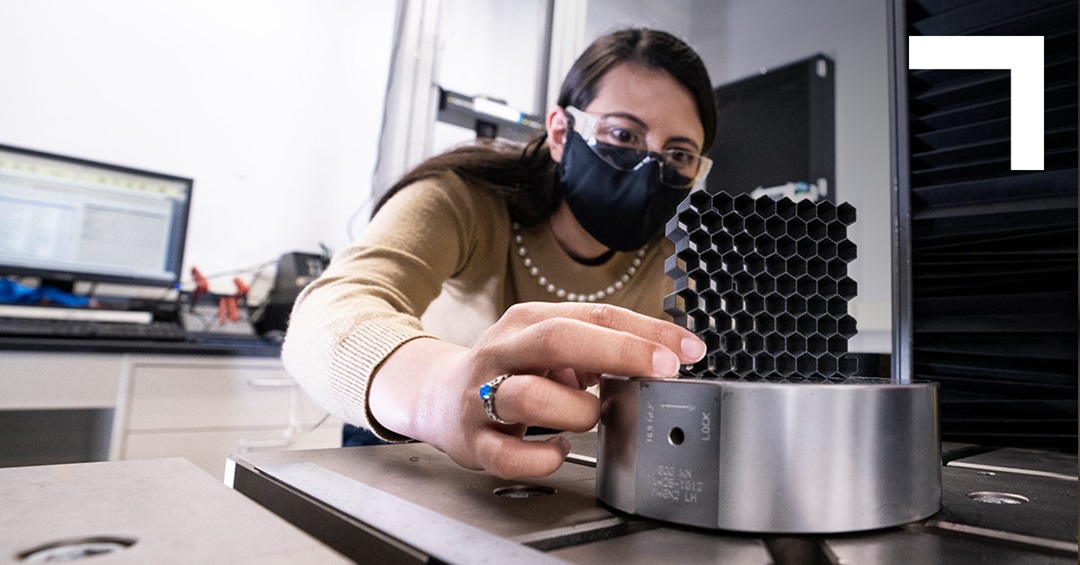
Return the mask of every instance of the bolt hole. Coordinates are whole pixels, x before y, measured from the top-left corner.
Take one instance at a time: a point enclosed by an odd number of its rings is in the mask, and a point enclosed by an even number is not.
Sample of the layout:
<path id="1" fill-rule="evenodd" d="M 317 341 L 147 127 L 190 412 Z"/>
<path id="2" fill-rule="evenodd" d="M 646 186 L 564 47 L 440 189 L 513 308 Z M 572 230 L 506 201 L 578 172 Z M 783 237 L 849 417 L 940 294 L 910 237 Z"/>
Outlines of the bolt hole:
<path id="1" fill-rule="evenodd" d="M 553 495 L 557 492 L 554 488 L 538 485 L 517 484 L 509 486 L 494 489 L 493 494 L 503 497 L 517 499 L 535 498 Z"/>
<path id="2" fill-rule="evenodd" d="M 1030 501 L 1027 497 L 1017 494 L 986 491 L 978 491 L 967 494 L 969 498 L 975 501 L 990 504 L 1006 504 L 1013 505 L 1022 504 Z"/>
<path id="3" fill-rule="evenodd" d="M 136 543 L 136 539 L 105 536 L 57 541 L 45 544 L 23 552 L 18 555 L 19 560 L 31 563 L 69 562 L 118 552 L 126 549 Z"/>
<path id="4" fill-rule="evenodd" d="M 675 427 L 669 433 L 668 437 L 669 441 L 672 445 L 677 446 L 682 444 L 685 438 L 684 432 L 681 428 Z"/>

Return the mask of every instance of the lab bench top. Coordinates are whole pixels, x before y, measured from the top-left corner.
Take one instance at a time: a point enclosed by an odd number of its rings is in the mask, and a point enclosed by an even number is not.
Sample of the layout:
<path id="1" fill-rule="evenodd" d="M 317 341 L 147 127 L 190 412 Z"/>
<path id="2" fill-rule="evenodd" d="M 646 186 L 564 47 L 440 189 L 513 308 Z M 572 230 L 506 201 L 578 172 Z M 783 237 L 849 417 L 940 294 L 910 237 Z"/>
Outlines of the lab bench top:
<path id="1" fill-rule="evenodd" d="M 570 435 L 574 447 L 566 464 L 550 477 L 533 481 L 508 481 L 461 468 L 432 447 L 419 443 L 334 449 L 233 455 L 226 478 L 235 488 L 353 560 L 377 563 L 530 563 L 619 564 L 687 563 L 834 564 L 838 565 L 1007 563 L 1062 564 L 1077 562 L 1077 459 L 1075 454 L 946 443 L 942 445 L 942 510 L 928 519 L 898 527 L 835 535 L 761 535 L 684 527 L 628 515 L 602 505 L 595 497 L 596 433 Z M 1023 504 L 987 504 L 976 494 L 1017 495 Z"/>

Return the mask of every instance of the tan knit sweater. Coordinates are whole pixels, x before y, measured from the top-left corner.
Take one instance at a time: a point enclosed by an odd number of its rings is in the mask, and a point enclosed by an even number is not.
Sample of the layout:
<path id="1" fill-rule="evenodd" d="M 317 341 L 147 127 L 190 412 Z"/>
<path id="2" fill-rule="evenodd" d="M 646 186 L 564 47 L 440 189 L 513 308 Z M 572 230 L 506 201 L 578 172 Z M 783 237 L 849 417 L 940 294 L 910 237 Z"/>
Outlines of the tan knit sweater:
<path id="1" fill-rule="evenodd" d="M 405 341 L 428 335 L 468 347 L 515 302 L 565 300 L 538 283 L 540 277 L 564 291 L 587 295 L 613 287 L 615 281 L 626 280 L 622 288 L 600 300 L 663 319 L 663 297 L 673 290 L 673 283 L 663 272 L 664 259 L 674 251 L 667 239 L 649 247 L 635 273 L 626 278 L 638 253 L 619 253 L 601 265 L 586 266 L 570 258 L 558 244 L 547 223 L 514 232 L 505 202 L 488 190 L 467 186 L 457 175 L 445 174 L 408 186 L 388 201 L 355 243 L 337 253 L 322 276 L 302 291 L 293 310 L 282 352 L 286 368 L 310 396 L 334 416 L 368 428 L 389 441 L 406 439 L 379 425 L 367 407 L 368 382 L 383 360 Z M 520 249 L 523 245 L 533 267 L 526 267 Z"/>

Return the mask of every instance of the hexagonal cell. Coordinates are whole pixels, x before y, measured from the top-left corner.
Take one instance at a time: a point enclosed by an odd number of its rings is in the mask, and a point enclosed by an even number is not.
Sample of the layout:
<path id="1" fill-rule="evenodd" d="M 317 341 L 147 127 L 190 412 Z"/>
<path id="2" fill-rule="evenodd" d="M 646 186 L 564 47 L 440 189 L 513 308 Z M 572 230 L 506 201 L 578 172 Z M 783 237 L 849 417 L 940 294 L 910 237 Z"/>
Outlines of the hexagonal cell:
<path id="1" fill-rule="evenodd" d="M 853 299 L 857 294 L 857 283 L 852 279 L 848 278 L 844 278 L 837 281 L 837 296 L 846 299 Z"/>
<path id="2" fill-rule="evenodd" d="M 707 314 L 712 315 L 719 311 L 723 311 L 723 302 L 720 294 L 710 289 L 705 289 L 699 293 L 700 299 L 698 306 Z"/>
<path id="3" fill-rule="evenodd" d="M 733 326 L 733 320 L 729 314 L 721 311 L 722 312 L 717 312 L 712 315 L 710 327 L 713 331 L 720 332 L 730 332 Z"/>
<path id="4" fill-rule="evenodd" d="M 732 370 L 740 376 L 746 376 L 752 374 L 754 368 L 753 363 L 753 357 L 745 351 L 736 353 L 732 357 L 733 366 Z"/>
<path id="5" fill-rule="evenodd" d="M 753 368 L 756 375 L 764 377 L 772 374 L 775 370 L 775 360 L 773 356 L 765 353 L 754 355 L 753 362 Z"/>
<path id="6" fill-rule="evenodd" d="M 710 277 L 710 284 L 709 288 L 720 294 L 724 294 L 732 289 L 732 285 L 731 276 L 727 273 L 721 270 L 712 274 Z"/>
<path id="7" fill-rule="evenodd" d="M 740 193 L 734 197 L 734 208 L 737 213 L 744 217 L 753 213 L 754 209 L 754 201 L 755 199 L 746 193 Z"/>
<path id="8" fill-rule="evenodd" d="M 689 205 L 694 209 L 699 210 L 704 210 L 713 207 L 714 202 L 712 196 L 707 193 L 696 192 L 691 194 L 688 200 Z"/>
<path id="9" fill-rule="evenodd" d="M 809 354 L 805 354 L 797 356 L 797 372 L 799 376 L 806 378 L 811 377 L 817 372 L 818 368 L 817 359 Z"/>
<path id="10" fill-rule="evenodd" d="M 800 239 L 806 236 L 807 231 L 806 222 L 800 218 L 796 218 L 789 221 L 787 225 L 787 229 L 786 233 L 791 237 L 796 239 Z"/>
<path id="11" fill-rule="evenodd" d="M 828 273 L 828 261 L 819 257 L 810 257 L 807 261 L 807 272 L 813 279 L 820 279 Z"/>
<path id="12" fill-rule="evenodd" d="M 674 312 L 683 313 L 697 308 L 697 302 L 698 298 L 696 293 L 677 293 L 666 296 L 664 300 L 664 306 L 665 312 Z"/>
<path id="13" fill-rule="evenodd" d="M 744 337 L 743 344 L 743 350 L 749 353 L 754 354 L 761 353 L 764 349 L 764 339 L 760 334 L 754 333 L 750 333 Z"/>
<path id="14" fill-rule="evenodd" d="M 744 227 L 744 218 L 737 213 L 733 212 L 725 215 L 724 214 L 723 221 L 724 230 L 731 234 L 736 234 L 742 232 Z"/>
<path id="15" fill-rule="evenodd" d="M 751 214 L 745 218 L 744 225 L 745 232 L 751 236 L 755 237 L 765 233 L 765 223 L 763 218 L 756 214 Z"/>
<path id="16" fill-rule="evenodd" d="M 734 288 L 737 293 L 744 295 L 753 292 L 754 286 L 754 278 L 749 274 L 745 272 L 739 272 L 733 275 Z"/>
<path id="17" fill-rule="evenodd" d="M 834 335 L 828 338 L 828 351 L 833 354 L 836 355 L 847 353 L 848 349 L 848 340 L 846 337 L 839 335 Z"/>
<path id="18" fill-rule="evenodd" d="M 828 314 L 834 318 L 838 318 L 848 313 L 848 302 L 842 296 L 837 296 L 828 299 Z"/>
<path id="19" fill-rule="evenodd" d="M 811 277 L 805 276 L 798 279 L 797 284 L 797 293 L 804 297 L 812 295 L 818 292 L 818 281 L 816 281 Z"/>
<path id="20" fill-rule="evenodd" d="M 743 270 L 743 257 L 739 254 L 735 252 L 730 252 L 723 255 L 722 262 L 722 266 L 723 270 L 730 274 L 734 274 Z"/>
<path id="21" fill-rule="evenodd" d="M 786 351 L 794 355 L 798 355 L 807 351 L 807 341 L 806 337 L 796 334 L 787 338 L 786 343 Z"/>
<path id="22" fill-rule="evenodd" d="M 807 352 L 813 355 L 818 356 L 828 352 L 828 340 L 823 336 L 815 334 L 808 337 L 807 340 Z"/>
<path id="23" fill-rule="evenodd" d="M 856 358 L 849 355 L 838 358 L 839 368 L 838 372 L 843 375 L 849 376 L 854 375 L 858 368 L 858 362 Z"/>
<path id="24" fill-rule="evenodd" d="M 796 332 L 796 320 L 793 316 L 786 314 L 781 314 L 776 317 L 776 331 L 782 336 L 786 337 Z"/>
<path id="25" fill-rule="evenodd" d="M 754 288 L 756 292 L 763 296 L 773 293 L 776 287 L 776 282 L 774 277 L 766 273 L 755 276 L 754 283 Z"/>
<path id="26" fill-rule="evenodd" d="M 831 260 L 827 261 L 827 275 L 832 278 L 838 280 L 847 275 L 847 263 L 840 258 L 836 258 Z"/>
<path id="27" fill-rule="evenodd" d="M 838 333 L 843 336 L 850 339 L 852 337 L 857 334 L 856 320 L 849 315 L 845 315 L 838 320 Z"/>
<path id="28" fill-rule="evenodd" d="M 780 295 L 774 294 L 765 295 L 765 309 L 767 313 L 777 315 L 786 312 L 786 299 Z"/>
<path id="29" fill-rule="evenodd" d="M 707 329 L 710 323 L 710 318 L 705 312 L 699 309 L 695 309 L 687 312 L 686 327 L 689 331 L 694 332 Z"/>
<path id="30" fill-rule="evenodd" d="M 787 221 L 776 215 L 765 218 L 765 223 L 766 235 L 767 235 L 773 238 L 777 238 L 787 233 Z"/>
<path id="31" fill-rule="evenodd" d="M 839 220 L 827 223 L 827 238 L 836 242 L 844 241 L 847 237 L 847 226 Z"/>
<path id="32" fill-rule="evenodd" d="M 770 334 L 775 330 L 775 317 L 767 313 L 765 313 L 754 316 L 754 326 L 755 330 L 759 335 Z"/>
<path id="33" fill-rule="evenodd" d="M 749 253 L 744 259 L 744 271 L 749 274 L 755 277 L 764 273 L 765 269 L 765 261 L 763 257 L 756 253 Z"/>
<path id="34" fill-rule="evenodd" d="M 808 238 L 804 238 L 797 241 L 797 252 L 799 256 L 805 259 L 815 256 L 819 253 L 819 248 L 818 243 Z"/>
<path id="35" fill-rule="evenodd" d="M 767 256 L 771 255 L 775 252 L 776 246 L 775 238 L 767 234 L 758 236 L 754 240 L 754 250 L 762 256 Z"/>
<path id="36" fill-rule="evenodd" d="M 853 242 L 846 240 L 837 243 L 837 256 L 841 259 L 847 262 L 853 261 L 857 255 L 857 250 L 856 246 Z"/>
<path id="37" fill-rule="evenodd" d="M 786 312 L 792 315 L 798 316 L 807 312 L 807 300 L 800 295 L 794 295 L 787 298 L 786 303 Z"/>
<path id="38" fill-rule="evenodd" d="M 750 235 L 746 233 L 737 233 L 733 239 L 734 250 L 743 255 L 753 252 L 754 248 L 754 238 Z"/>
<path id="39" fill-rule="evenodd" d="M 765 336 L 764 341 L 765 350 L 774 354 L 779 354 L 787 351 L 787 339 L 776 333 Z"/>
<path id="40" fill-rule="evenodd" d="M 823 221 L 828 222 L 836 218 L 836 206 L 831 201 L 820 201 L 817 206 L 816 216 Z"/>
<path id="41" fill-rule="evenodd" d="M 744 312 L 739 312 L 732 316 L 734 323 L 734 331 L 740 335 L 744 335 L 753 331 L 754 329 L 754 321 L 752 316 Z"/>
<path id="42" fill-rule="evenodd" d="M 786 272 L 794 277 L 800 277 L 807 272 L 807 260 L 800 256 L 793 256 L 795 257 L 788 258 L 786 264 Z"/>
<path id="43" fill-rule="evenodd" d="M 826 223 L 816 218 L 815 218 L 808 221 L 806 227 L 807 236 L 816 241 L 819 241 L 827 237 Z"/>
<path id="44" fill-rule="evenodd" d="M 728 332 L 721 337 L 720 344 L 721 351 L 732 353 L 744 350 L 744 345 L 743 339 L 740 335 L 730 332 Z"/>
<path id="45" fill-rule="evenodd" d="M 836 207 L 836 217 L 838 220 L 846 225 L 852 225 L 856 220 L 856 209 L 850 204 L 845 202 Z"/>
<path id="46" fill-rule="evenodd" d="M 732 314 L 741 311 L 743 308 L 743 298 L 736 291 L 730 291 L 722 295 L 723 303 L 723 311 Z"/>
<path id="47" fill-rule="evenodd" d="M 817 372 L 826 378 L 831 378 L 837 374 L 838 370 L 838 363 L 836 357 L 829 355 L 822 355 L 817 360 Z"/>
<path id="48" fill-rule="evenodd" d="M 765 267 L 766 273 L 775 277 L 780 275 L 786 273 L 786 260 L 778 255 L 773 255 L 765 257 Z"/>
<path id="49" fill-rule="evenodd" d="M 796 241 L 786 235 L 776 239 L 776 253 L 783 258 L 787 258 L 793 256 L 796 252 Z"/>
<path id="50" fill-rule="evenodd" d="M 806 299 L 807 308 L 807 312 L 814 317 L 820 317 L 827 314 L 827 300 L 819 295 L 814 294 Z"/>
<path id="51" fill-rule="evenodd" d="M 766 218 L 774 214 L 776 209 L 776 202 L 771 198 L 763 198 L 759 197 L 754 199 L 754 209 L 757 214 L 763 218 Z"/>
<path id="52" fill-rule="evenodd" d="M 722 253 L 727 251 L 733 248 L 732 236 L 725 232 L 718 230 L 712 233 L 712 247 Z"/>
<path id="53" fill-rule="evenodd" d="M 722 228 L 722 215 L 714 209 L 707 209 L 701 216 L 700 224 L 703 229 L 702 229 L 706 234 L 714 232 Z"/>
<path id="54" fill-rule="evenodd" d="M 687 234 L 700 228 L 700 215 L 694 213 L 686 212 L 678 215 L 678 226 L 680 230 Z"/>
<path id="55" fill-rule="evenodd" d="M 797 331 L 800 335 L 805 336 L 818 332 L 818 320 L 811 316 L 807 315 L 802 315 L 797 318 L 797 324 L 796 322 Z"/>
<path id="56" fill-rule="evenodd" d="M 798 290 L 797 284 L 795 279 L 789 275 L 785 274 L 776 277 L 776 292 L 785 297 L 796 293 Z"/>
<path id="57" fill-rule="evenodd" d="M 710 287 L 710 277 L 708 273 L 699 269 L 688 273 L 687 278 L 687 289 L 693 292 L 702 292 Z"/>
<path id="58" fill-rule="evenodd" d="M 719 271 L 723 268 L 722 258 L 721 255 L 711 248 L 699 254 L 700 260 L 699 266 L 710 275 Z"/>
<path id="59" fill-rule="evenodd" d="M 837 294 L 837 282 L 832 279 L 826 277 L 817 281 L 818 293 L 825 298 L 831 298 Z"/>
<path id="60" fill-rule="evenodd" d="M 760 295 L 751 293 L 744 297 L 744 310 L 748 313 L 754 315 L 764 312 L 764 298 Z"/>
<path id="61" fill-rule="evenodd" d="M 826 260 L 830 260 L 837 256 L 837 244 L 829 240 L 825 240 L 818 243 L 817 250 L 818 256 Z"/>
<path id="62" fill-rule="evenodd" d="M 787 353 L 781 353 L 775 357 L 775 372 L 784 377 L 788 377 L 796 373 L 797 367 L 797 362 L 795 357 Z"/>
<path id="63" fill-rule="evenodd" d="M 826 316 L 825 316 L 818 319 L 818 333 L 823 336 L 830 337 L 836 334 L 838 326 L 836 319 Z"/>
<path id="64" fill-rule="evenodd" d="M 815 205 L 815 203 L 809 200 L 801 200 L 796 203 L 796 216 L 804 221 L 808 221 L 813 218 L 818 217 L 818 210 L 819 206 Z M 828 201 L 823 201 L 821 203 L 823 207 Z"/>

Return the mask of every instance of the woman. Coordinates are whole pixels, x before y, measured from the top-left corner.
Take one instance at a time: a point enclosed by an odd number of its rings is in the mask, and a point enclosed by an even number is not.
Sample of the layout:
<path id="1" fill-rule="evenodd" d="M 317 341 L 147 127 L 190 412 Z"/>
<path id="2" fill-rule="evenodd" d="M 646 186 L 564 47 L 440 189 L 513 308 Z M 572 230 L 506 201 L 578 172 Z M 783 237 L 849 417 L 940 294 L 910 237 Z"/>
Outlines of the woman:
<path id="1" fill-rule="evenodd" d="M 415 439 L 432 444 L 463 466 L 507 478 L 541 477 L 556 471 L 571 447 L 564 437 L 528 442 L 523 437 L 527 426 L 586 432 L 599 420 L 599 400 L 585 388 L 598 382 L 600 373 L 668 377 L 704 356 L 706 347 L 692 333 L 665 320 L 661 302 L 673 287 L 662 266 L 674 249 L 661 232 L 677 205 L 708 172 L 710 161 L 702 155 L 714 141 L 716 117 L 711 84 L 702 61 L 686 44 L 665 32 L 631 28 L 599 38 L 576 60 L 546 121 L 546 134 L 520 153 L 479 146 L 452 151 L 423 163 L 393 187 L 358 241 L 336 255 L 324 275 L 305 289 L 295 305 L 282 354 L 288 369 L 310 395 L 339 418 L 365 426 L 391 442 Z"/>

